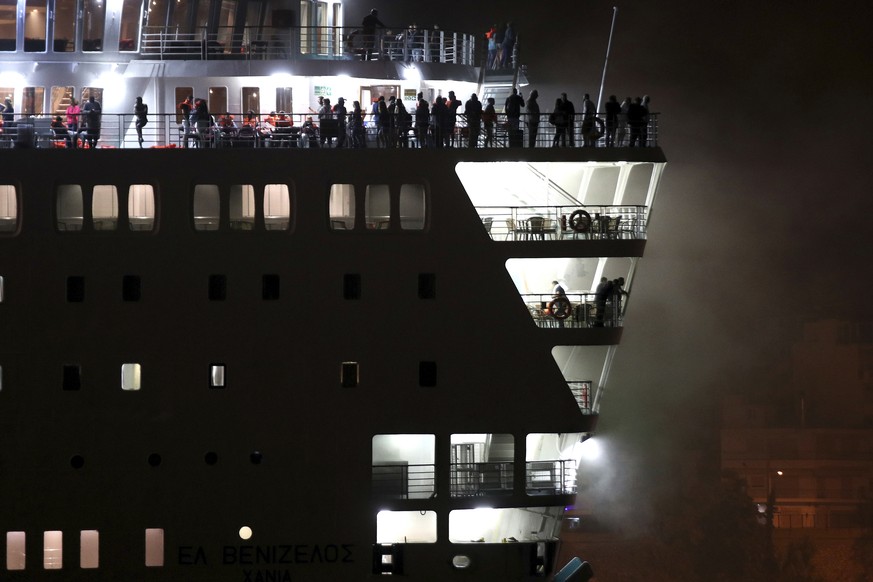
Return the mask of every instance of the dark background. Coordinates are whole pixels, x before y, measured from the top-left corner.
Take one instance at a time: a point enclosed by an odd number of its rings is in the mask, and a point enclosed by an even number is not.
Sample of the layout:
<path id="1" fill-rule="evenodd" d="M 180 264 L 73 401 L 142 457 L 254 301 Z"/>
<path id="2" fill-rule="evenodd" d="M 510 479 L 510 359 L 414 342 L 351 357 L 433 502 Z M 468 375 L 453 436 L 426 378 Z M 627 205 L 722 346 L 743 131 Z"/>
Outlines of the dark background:
<path id="1" fill-rule="evenodd" d="M 614 500 L 631 493 L 623 488 L 631 482 L 647 482 L 654 495 L 660 487 L 676 487 L 680 476 L 670 469 L 678 456 L 693 457 L 694 444 L 717 438 L 717 404 L 724 393 L 751 386 L 766 392 L 804 318 L 833 317 L 858 319 L 871 316 L 868 287 L 873 269 L 871 171 L 873 88 L 873 8 L 867 2 L 635 1 L 620 3 L 603 98 L 651 95 L 651 110 L 660 112 L 660 143 L 669 161 L 655 204 L 646 252 L 633 283 L 623 339 L 603 403 L 598 435 L 611 458 L 598 481 Z M 579 106 L 583 92 L 598 93 L 614 3 L 598 1 L 548 3 L 481 0 L 430 3 L 388 0 L 374 3 L 387 26 L 408 24 L 484 33 L 491 23 L 514 21 L 530 84 L 522 94 L 538 88 L 542 110 L 549 110 L 562 90 Z M 372 6 L 346 10 L 347 24 L 356 24 Z M 645 525 L 638 501 L 627 521 Z"/>

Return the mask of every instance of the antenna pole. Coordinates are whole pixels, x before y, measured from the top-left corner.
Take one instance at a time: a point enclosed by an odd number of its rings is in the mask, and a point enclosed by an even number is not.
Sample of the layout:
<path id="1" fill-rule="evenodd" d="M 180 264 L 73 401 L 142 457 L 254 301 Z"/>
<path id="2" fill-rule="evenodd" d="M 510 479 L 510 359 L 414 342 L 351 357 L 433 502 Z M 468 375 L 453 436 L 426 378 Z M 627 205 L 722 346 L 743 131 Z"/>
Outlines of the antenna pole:
<path id="1" fill-rule="evenodd" d="M 613 13 L 608 42 L 604 63 L 601 82 L 596 111 L 600 111 L 600 109 L 605 81 L 609 55 L 611 46 L 614 28 L 617 15 L 617 6 L 613 6 Z"/>

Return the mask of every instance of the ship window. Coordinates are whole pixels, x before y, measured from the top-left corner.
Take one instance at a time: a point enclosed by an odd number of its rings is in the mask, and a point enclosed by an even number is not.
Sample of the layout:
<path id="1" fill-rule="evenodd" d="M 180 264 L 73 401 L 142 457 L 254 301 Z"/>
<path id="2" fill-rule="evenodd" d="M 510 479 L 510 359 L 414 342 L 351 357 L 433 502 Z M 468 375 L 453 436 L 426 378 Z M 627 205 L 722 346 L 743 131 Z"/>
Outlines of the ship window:
<path id="1" fill-rule="evenodd" d="M 22 91 L 22 107 L 21 114 L 24 116 L 35 116 L 44 114 L 45 87 L 24 87 Z"/>
<path id="2" fill-rule="evenodd" d="M 16 50 L 17 0 L 0 0 L 0 51 L 8 52 L 12 52 Z M 4 97 L 12 93 L 4 88 L 0 96 Z"/>
<path id="3" fill-rule="evenodd" d="M 418 295 L 420 299 L 435 299 L 435 274 L 431 273 L 420 273 L 418 277 Z"/>
<path id="4" fill-rule="evenodd" d="M 70 462 L 71 467 L 75 469 L 81 469 L 85 463 L 85 458 L 80 455 L 75 455 L 71 457 Z"/>
<path id="5" fill-rule="evenodd" d="M 81 387 L 81 369 L 79 365 L 63 365 L 63 390 L 68 391 L 78 391 Z"/>
<path id="6" fill-rule="evenodd" d="M 82 91 L 82 95 L 80 101 L 80 105 L 82 105 L 89 100 L 91 95 L 93 95 L 96 102 L 103 104 L 103 88 L 91 87 L 85 87 Z M 91 1 L 93 0 L 86 0 L 86 3 Z"/>
<path id="7" fill-rule="evenodd" d="M 5 281 L 3 276 L 0 276 L 0 302 L 1 304 L 4 300 L 4 285 Z"/>
<path id="8" fill-rule="evenodd" d="M 378 511 L 377 518 L 377 543 L 383 544 L 396 543 L 435 543 L 437 539 L 437 514 L 433 511 L 386 511 Z"/>
<path id="9" fill-rule="evenodd" d="M 25 43 L 25 52 L 46 52 L 46 39 L 47 21 L 46 0 L 27 0 L 24 17 Z"/>
<path id="10" fill-rule="evenodd" d="M 231 185 L 230 190 L 229 210 L 230 214 L 230 228 L 233 230 L 253 230 L 255 219 L 255 202 L 254 189 L 253 185 L 244 184 L 240 185 Z"/>
<path id="11" fill-rule="evenodd" d="M 141 19 L 142 0 L 123 0 L 119 37 L 118 51 L 136 51 L 138 48 L 139 28 Z"/>
<path id="12" fill-rule="evenodd" d="M 174 5 L 170 11 L 170 29 L 181 32 L 184 36 L 191 32 L 191 15 L 193 7 L 195 3 L 193 0 L 175 0 Z M 200 25 L 205 26 L 207 22 L 203 21 Z"/>
<path id="13" fill-rule="evenodd" d="M 425 224 L 426 210 L 426 198 L 424 186 L 419 184 L 402 184 L 400 191 L 400 197 L 399 204 L 401 228 L 405 230 L 422 230 Z"/>
<path id="14" fill-rule="evenodd" d="M 139 276 L 131 275 L 124 275 L 122 283 L 122 295 L 124 301 L 133 302 L 139 301 L 141 298 L 141 279 Z"/>
<path id="15" fill-rule="evenodd" d="M 164 564 L 164 530 L 157 528 L 150 528 L 145 530 L 145 565 L 148 567 L 162 567 Z"/>
<path id="16" fill-rule="evenodd" d="M 250 539 L 253 534 L 252 528 L 248 526 L 242 526 L 239 530 L 238 534 L 241 539 L 246 540 Z"/>
<path id="17" fill-rule="evenodd" d="M 210 87 L 208 90 L 208 96 L 207 103 L 209 111 L 214 115 L 223 114 L 228 113 L 227 96 L 227 87 Z M 211 46 L 207 50 L 213 50 Z M 200 5 L 205 4 L 201 2 Z M 208 7 L 208 1 L 206 4 Z"/>
<path id="18" fill-rule="evenodd" d="M 260 92 L 258 87 L 242 87 L 242 112 L 246 113 L 250 111 L 254 112 L 256 115 L 260 113 Z"/>
<path id="19" fill-rule="evenodd" d="M 57 217 L 57 227 L 59 231 L 81 231 L 84 220 L 83 213 L 83 198 L 81 186 L 77 185 L 59 185 L 57 191 L 56 207 Z"/>
<path id="20" fill-rule="evenodd" d="M 121 372 L 121 386 L 123 391 L 137 391 L 141 389 L 141 365 L 137 363 L 126 363 L 122 365 Z"/>
<path id="21" fill-rule="evenodd" d="M 183 123 L 183 117 L 182 110 L 178 106 L 188 98 L 193 96 L 193 87 L 176 87 L 175 90 L 176 116 L 175 122 L 180 125 Z"/>
<path id="22" fill-rule="evenodd" d="M 99 534 L 98 530 L 80 530 L 80 568 L 85 569 L 94 569 L 99 567 Z"/>
<path id="23" fill-rule="evenodd" d="M 468 568 L 473 564 L 469 556 L 463 555 L 455 555 L 452 559 L 452 566 L 457 569 L 466 569 Z"/>
<path id="24" fill-rule="evenodd" d="M 67 279 L 66 290 L 67 302 L 84 302 L 84 277 L 80 276 L 68 276 Z"/>
<path id="25" fill-rule="evenodd" d="M 436 362 L 430 361 L 421 361 L 419 364 L 419 385 L 423 387 L 432 387 L 436 386 L 437 378 L 437 369 Z"/>
<path id="26" fill-rule="evenodd" d="M 435 434 L 383 434 L 372 437 L 372 487 L 374 495 L 385 498 L 398 499 L 430 499 L 435 492 Z"/>
<path id="27" fill-rule="evenodd" d="M 210 301 L 222 301 L 226 300 L 227 292 L 227 277 L 224 275 L 209 275 L 208 296 Z"/>
<path id="28" fill-rule="evenodd" d="M 343 295 L 345 300 L 357 300 L 361 298 L 361 275 L 356 273 L 350 273 L 348 274 L 344 274 L 343 289 Z"/>
<path id="29" fill-rule="evenodd" d="M 210 388 L 225 388 L 225 364 L 214 364 L 210 366 Z"/>
<path id="30" fill-rule="evenodd" d="M 135 184 L 130 186 L 128 198 L 128 208 L 130 229 L 136 231 L 150 231 L 154 229 L 155 215 L 155 203 L 153 186 L 149 184 Z"/>
<path id="31" fill-rule="evenodd" d="M 3 381 L 3 376 L 2 372 L 3 372 L 2 366 L 0 366 L 0 391 L 2 391 L 2 386 L 3 384 L 2 379 Z"/>
<path id="32" fill-rule="evenodd" d="M 0 233 L 7 232 L 14 232 L 17 226 L 18 214 L 17 191 L 15 185 L 4 184 L 0 184 Z"/>
<path id="33" fill-rule="evenodd" d="M 84 0 L 83 39 L 83 43 L 82 50 L 86 52 L 99 52 L 103 50 L 102 41 L 104 37 L 105 11 L 106 2 L 102 0 Z"/>
<path id="34" fill-rule="evenodd" d="M 267 184 L 264 190 L 264 204 L 265 226 L 266 230 L 288 230 L 290 221 L 290 198 L 289 189 L 286 184 Z"/>
<path id="35" fill-rule="evenodd" d="M 359 382 L 359 366 L 357 362 L 342 362 L 341 367 L 341 387 L 356 387 Z"/>
<path id="36" fill-rule="evenodd" d="M 365 195 L 366 223 L 368 229 L 375 230 L 387 230 L 390 225 L 390 197 L 388 185 L 381 184 L 377 185 L 367 185 Z"/>
<path id="37" fill-rule="evenodd" d="M 333 184 L 330 191 L 329 208 L 330 226 L 332 230 L 350 230 L 354 229 L 355 221 L 355 190 L 353 185 L 349 184 Z"/>
<path id="38" fill-rule="evenodd" d="M 112 185 L 95 185 L 92 194 L 92 217 L 95 230 L 108 231 L 116 230 L 118 217 L 118 199 L 116 186 Z"/>
<path id="39" fill-rule="evenodd" d="M 278 300 L 280 296 L 280 278 L 278 274 L 264 274 L 262 280 L 262 299 L 266 301 L 271 301 Z"/>
<path id="40" fill-rule="evenodd" d="M 77 22 L 76 13 L 76 8 L 77 0 L 55 0 L 54 31 L 53 52 L 71 52 L 75 50 L 76 27 Z"/>
<path id="41" fill-rule="evenodd" d="M 291 87 L 276 87 L 276 110 L 280 111 L 293 112 L 293 95 Z"/>
<path id="42" fill-rule="evenodd" d="M 65 121 L 66 110 L 74 96 L 74 87 L 70 86 L 52 86 L 50 94 L 50 111 L 52 116 L 60 115 Z"/>
<path id="43" fill-rule="evenodd" d="M 161 465 L 162 459 L 161 455 L 157 453 L 150 453 L 147 459 L 148 464 L 152 467 L 157 467 Z"/>
<path id="44" fill-rule="evenodd" d="M 6 533 L 6 566 L 7 570 L 24 570 L 26 563 L 26 533 L 22 531 L 10 531 Z"/>
<path id="45" fill-rule="evenodd" d="M 219 189 L 217 185 L 209 184 L 199 184 L 194 187 L 193 206 L 194 222 L 195 230 L 202 231 L 211 231 L 218 230 L 220 219 L 220 202 Z"/>
<path id="46" fill-rule="evenodd" d="M 44 531 L 44 541 L 43 564 L 44 569 L 61 569 L 63 565 L 63 535 L 62 531 Z"/>

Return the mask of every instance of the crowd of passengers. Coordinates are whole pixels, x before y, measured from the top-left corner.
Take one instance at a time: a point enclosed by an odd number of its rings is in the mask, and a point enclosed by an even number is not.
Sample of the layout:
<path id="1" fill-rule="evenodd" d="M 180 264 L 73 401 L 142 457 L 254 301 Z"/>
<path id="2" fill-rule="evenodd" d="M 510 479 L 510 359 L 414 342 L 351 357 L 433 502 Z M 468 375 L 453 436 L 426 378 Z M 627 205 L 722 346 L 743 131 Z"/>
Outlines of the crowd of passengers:
<path id="1" fill-rule="evenodd" d="M 368 147 L 368 136 L 375 136 L 376 147 L 405 148 L 495 147 L 495 135 L 509 140 L 508 145 L 520 147 L 526 127 L 528 147 L 535 147 L 541 135 L 540 125 L 546 120 L 555 129 L 551 141 L 552 147 L 576 147 L 578 137 L 583 147 L 645 147 L 649 140 L 649 97 L 626 98 L 620 104 L 614 95 L 609 97 L 603 112 L 598 112 L 588 94 L 584 95 L 580 113 L 564 92 L 557 100 L 551 112 L 545 114 L 540 111 L 537 90 L 531 91 L 526 102 L 517 89 L 513 89 L 499 116 L 493 96 L 482 103 L 474 93 L 463 105 L 452 90 L 446 96 L 438 95 L 431 104 L 418 92 L 415 107 L 409 111 L 401 98 L 378 96 L 366 111 L 357 100 L 349 107 L 341 96 L 333 105 L 328 97 L 318 97 L 318 110 L 310 109 L 311 115 L 292 115 L 282 111 L 262 115 L 250 110 L 238 120 L 228 112 L 214 116 L 208 112 L 206 100 L 189 97 L 180 104 L 184 145 L 208 147 L 223 139 L 250 141 L 253 145 L 305 147 Z"/>

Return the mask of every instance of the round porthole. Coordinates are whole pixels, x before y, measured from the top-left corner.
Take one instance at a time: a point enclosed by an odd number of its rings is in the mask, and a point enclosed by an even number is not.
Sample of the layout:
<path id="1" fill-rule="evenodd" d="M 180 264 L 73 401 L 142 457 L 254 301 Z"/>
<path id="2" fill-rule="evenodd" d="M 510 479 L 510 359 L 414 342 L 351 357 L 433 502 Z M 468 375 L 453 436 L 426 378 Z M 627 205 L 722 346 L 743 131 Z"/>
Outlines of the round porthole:
<path id="1" fill-rule="evenodd" d="M 470 567 L 472 562 L 469 556 L 463 555 L 457 555 L 452 558 L 452 564 L 454 568 L 459 569 L 466 569 Z"/>
<path id="2" fill-rule="evenodd" d="M 148 460 L 149 466 L 156 467 L 160 465 L 162 461 L 161 455 L 157 453 L 153 453 L 149 455 Z"/>
<path id="3" fill-rule="evenodd" d="M 251 538 L 253 534 L 252 529 L 248 526 L 244 526 L 239 529 L 239 537 L 243 540 L 247 540 Z"/>
<path id="4" fill-rule="evenodd" d="M 258 451 L 253 451 L 250 456 L 250 460 L 252 464 L 260 464 L 262 461 L 263 457 L 262 453 Z"/>
<path id="5" fill-rule="evenodd" d="M 75 455 L 70 459 L 70 463 L 73 468 L 78 469 L 82 468 L 84 466 L 85 462 L 84 458 L 80 455 Z"/>
<path id="6" fill-rule="evenodd" d="M 217 453 L 209 451 L 204 455 L 204 460 L 207 465 L 215 465 L 218 461 L 218 457 Z"/>

